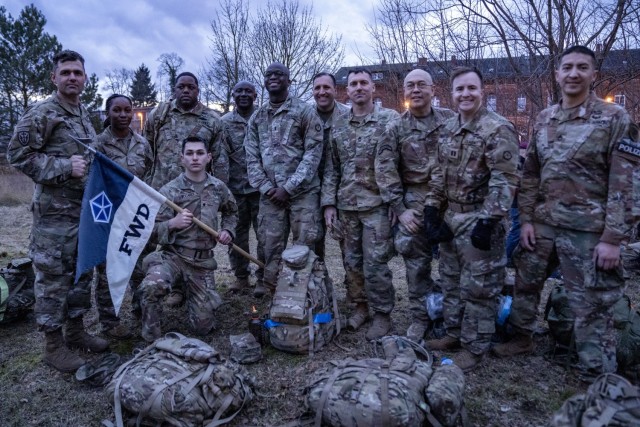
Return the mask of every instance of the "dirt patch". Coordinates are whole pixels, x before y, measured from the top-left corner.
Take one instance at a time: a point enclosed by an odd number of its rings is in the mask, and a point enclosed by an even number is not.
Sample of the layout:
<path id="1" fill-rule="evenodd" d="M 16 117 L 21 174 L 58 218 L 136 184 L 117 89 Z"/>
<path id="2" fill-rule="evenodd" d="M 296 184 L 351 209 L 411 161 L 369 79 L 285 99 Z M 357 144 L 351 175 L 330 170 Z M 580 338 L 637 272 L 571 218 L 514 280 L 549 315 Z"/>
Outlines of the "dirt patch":
<path id="1" fill-rule="evenodd" d="M 113 419 L 113 413 L 105 392 L 78 383 L 72 375 L 57 373 L 40 362 L 44 335 L 36 330 L 35 322 L 31 318 L 27 321 L 0 328 L 0 424 L 10 426 L 97 426 L 105 418 Z M 532 356 L 504 360 L 488 357 L 480 368 L 466 376 L 465 399 L 471 422 L 475 426 L 543 426 L 565 399 L 577 392 L 583 392 L 587 388 L 575 375 L 547 359 L 550 343 L 548 337 L 543 334 L 536 337 L 538 351 Z M 264 349 L 264 361 L 246 367 L 257 379 L 256 398 L 231 424 L 237 426 L 261 426 L 278 425 L 297 418 L 304 412 L 304 389 L 308 374 L 329 361 L 337 359 L 371 357 L 373 352 L 362 331 L 354 334 L 343 333 L 328 347 L 313 358 L 289 355 L 270 348 Z M 204 339 L 225 355 L 230 351 L 228 335 L 247 332 L 248 311 L 253 304 L 263 313 L 268 309 L 268 302 L 245 295 L 230 295 L 226 289 L 233 279 L 224 248 L 217 248 L 216 257 L 220 265 L 216 278 L 219 290 L 226 303 L 219 309 L 219 323 L 217 329 Z M 2 266 L 12 258 L 26 254 L 31 218 L 27 203 L 15 206 L 0 206 L 0 233 L 4 258 L 0 259 Z M 396 291 L 396 307 L 392 315 L 395 333 L 403 334 L 410 323 L 404 268 L 401 258 L 395 257 L 391 263 Z M 337 291 L 341 310 L 347 312 L 343 282 L 344 274 L 337 245 L 331 239 L 328 243 L 328 267 Z M 184 322 L 185 308 L 165 310 L 163 331 L 176 331 L 189 334 Z M 111 349 L 129 358 L 133 348 L 143 342 L 138 337 L 132 340 L 114 344 Z M 139 325 L 129 311 L 129 301 L 127 297 L 123 311 L 124 320 L 139 334 Z M 94 309 L 85 319 L 86 326 L 93 332 L 99 332 L 97 317 Z M 629 286 L 630 297 L 637 303 L 637 286 Z M 637 283 L 636 272 L 631 272 L 630 283 Z M 636 255 L 627 254 L 627 261 L 632 262 Z"/>

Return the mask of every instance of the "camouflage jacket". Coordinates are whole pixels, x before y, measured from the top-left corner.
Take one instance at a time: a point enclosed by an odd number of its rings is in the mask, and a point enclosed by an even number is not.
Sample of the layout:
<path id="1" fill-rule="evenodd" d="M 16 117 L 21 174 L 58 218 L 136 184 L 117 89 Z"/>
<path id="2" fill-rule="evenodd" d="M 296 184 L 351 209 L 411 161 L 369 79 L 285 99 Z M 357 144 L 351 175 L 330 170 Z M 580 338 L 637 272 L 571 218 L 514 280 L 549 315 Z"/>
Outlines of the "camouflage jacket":
<path id="1" fill-rule="evenodd" d="M 390 122 L 400 117 L 396 111 L 380 107 L 376 105 L 372 113 L 368 115 L 361 121 L 354 119 L 352 111 L 335 118 L 331 131 L 331 137 L 326 150 L 326 165 L 323 178 L 321 202 L 322 206 L 336 206 L 340 210 L 361 211 L 369 210 L 383 203 L 375 175 L 375 161 L 376 147 L 384 143 L 384 131 Z"/>
<path id="2" fill-rule="evenodd" d="M 472 204 L 481 204 L 477 217 L 482 218 L 501 218 L 509 211 L 519 181 L 518 160 L 519 154 L 518 137 L 512 124 L 502 117 L 482 107 L 471 121 L 460 125 L 460 114 L 455 115 L 446 122 L 440 133 L 438 152 L 439 167 L 434 170 L 434 174 L 442 173 L 442 178 L 432 177 L 430 185 L 436 186 L 442 185 L 441 189 L 430 190 L 434 194 L 443 194 L 449 204 L 467 205 Z M 431 196 L 426 202 L 427 205 L 440 206 L 440 200 Z"/>
<path id="3" fill-rule="evenodd" d="M 257 191 L 250 184 L 248 179 L 247 168 L 246 153 L 244 145 L 244 141 L 247 131 L 248 122 L 236 111 L 230 111 L 223 116 L 222 120 L 225 125 L 227 137 L 225 147 L 227 149 L 229 162 L 229 179 L 228 186 L 232 193 L 243 195 L 253 193 Z"/>
<path id="4" fill-rule="evenodd" d="M 160 189 L 159 192 L 179 206 L 192 212 L 194 217 L 198 219 L 218 232 L 218 212 L 221 212 L 221 229 L 226 230 L 234 236 L 238 218 L 238 210 L 235 200 L 230 191 L 223 182 L 208 174 L 200 194 L 198 190 L 198 184 L 188 179 L 183 173 Z M 194 223 L 184 229 L 170 231 L 168 222 L 178 214 L 165 203 L 158 213 L 151 238 L 155 242 L 161 245 L 202 250 L 212 249 L 216 244 L 214 237 Z"/>
<path id="5" fill-rule="evenodd" d="M 144 137 L 140 136 L 130 129 L 129 135 L 124 138 L 118 138 L 111 132 L 111 127 L 107 127 L 96 139 L 96 149 L 100 152 L 104 154 L 116 163 L 137 177 L 145 181 L 148 180 L 153 161 L 151 149 L 149 144 Z"/>
<path id="6" fill-rule="evenodd" d="M 608 103 L 591 94 L 585 103 L 574 109 L 564 112 L 559 104 L 546 109 L 537 116 L 532 139 L 527 149 L 519 198 L 521 221 L 525 223 L 539 222 L 554 226 L 589 232 L 602 233 L 601 241 L 617 244 L 627 240 L 632 226 L 638 222 L 640 215 L 640 147 L 637 127 L 631 123 L 626 111 L 616 104 Z"/>
<path id="7" fill-rule="evenodd" d="M 180 163 L 180 158 L 182 142 L 187 136 L 198 136 L 209 143 L 209 149 L 212 155 L 212 168 L 214 176 L 226 183 L 228 179 L 228 161 L 223 145 L 224 129 L 218 114 L 199 102 L 192 111 L 183 111 L 177 105 L 175 100 L 161 103 L 149 113 L 145 124 L 144 135 L 151 146 L 154 157 L 154 162 L 150 184 L 153 188 L 158 189 L 181 173 L 183 169 Z"/>
<path id="8" fill-rule="evenodd" d="M 376 180 L 380 189 L 381 197 L 385 203 L 389 203 L 394 212 L 399 216 L 410 207 L 404 198 L 409 188 L 419 188 L 421 193 L 426 192 L 433 170 L 437 165 L 437 149 L 440 130 L 446 120 L 454 115 L 453 111 L 447 109 L 431 108 L 431 114 L 423 119 L 416 118 L 408 111 L 402 114 L 401 118 L 390 122 L 382 139 L 383 143 L 379 144 L 375 161 Z M 431 189 L 440 189 L 442 185 L 433 185 Z M 442 176 L 438 174 L 433 177 L 439 178 Z"/>
<path id="9" fill-rule="evenodd" d="M 325 122 L 319 112 L 318 113 L 322 121 L 324 121 L 323 126 L 323 147 L 325 147 L 329 144 L 331 134 L 331 130 L 334 120 L 339 116 L 343 114 L 347 114 L 349 111 L 349 107 L 341 103 L 334 101 L 334 108 L 329 116 Z M 323 179 L 326 160 L 324 154 L 325 149 L 323 148 L 323 155 L 321 161 L 319 165 L 317 174 L 321 180 Z"/>
<path id="10" fill-rule="evenodd" d="M 72 167 L 70 157 L 74 155 L 85 155 L 90 161 L 92 157 L 89 151 L 76 142 L 70 137 L 94 139 L 96 135 L 90 120 L 88 111 L 82 106 L 73 106 L 65 102 L 55 94 L 45 100 L 37 103 L 27 110 L 16 126 L 14 133 L 8 145 L 7 154 L 8 162 L 33 179 L 37 185 L 33 199 L 37 202 L 42 192 L 51 192 L 56 189 L 67 198 L 81 201 L 86 177 L 78 178 L 71 177 Z"/>
<path id="11" fill-rule="evenodd" d="M 249 183 L 263 194 L 275 187 L 284 188 L 292 198 L 320 186 L 320 181 L 317 175 L 317 169 L 323 153 L 322 136 L 323 127 L 320 119 L 312 106 L 303 102 L 297 98 L 289 96 L 277 110 L 273 111 L 268 102 L 258 108 L 249 121 L 245 144 Z"/>

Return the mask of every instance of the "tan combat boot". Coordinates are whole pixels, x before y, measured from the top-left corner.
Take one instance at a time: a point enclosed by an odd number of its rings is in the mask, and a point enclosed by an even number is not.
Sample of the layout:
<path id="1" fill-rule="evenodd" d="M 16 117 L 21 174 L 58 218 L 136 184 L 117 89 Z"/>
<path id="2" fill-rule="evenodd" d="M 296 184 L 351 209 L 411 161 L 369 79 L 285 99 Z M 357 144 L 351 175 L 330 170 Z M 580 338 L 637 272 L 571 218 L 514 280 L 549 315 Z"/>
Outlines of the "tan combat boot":
<path id="1" fill-rule="evenodd" d="M 65 346 L 61 329 L 45 333 L 45 351 L 43 359 L 43 362 L 49 366 L 61 372 L 74 372 L 85 363 L 85 360 L 76 355 Z"/>
<path id="2" fill-rule="evenodd" d="M 496 356 L 504 358 L 512 357 L 518 355 L 529 354 L 534 351 L 534 344 L 531 336 L 519 334 L 508 342 L 498 344 L 493 347 L 492 351 Z"/>
<path id="3" fill-rule="evenodd" d="M 450 350 L 460 348 L 460 343 L 459 339 L 447 335 L 442 338 L 437 339 L 427 340 L 425 344 L 429 350 Z"/>
<path id="4" fill-rule="evenodd" d="M 238 293 L 242 292 L 246 290 L 250 287 L 249 279 L 246 277 L 237 277 L 235 280 L 228 288 L 231 293 Z"/>
<path id="5" fill-rule="evenodd" d="M 453 356 L 453 362 L 456 366 L 460 367 L 463 372 L 467 372 L 474 369 L 480 364 L 484 357 L 485 354 L 477 355 L 465 349 Z"/>
<path id="6" fill-rule="evenodd" d="M 428 320 L 414 319 L 414 320 L 407 330 L 406 335 L 409 339 L 415 342 L 419 342 L 423 339 L 425 334 L 430 326 L 430 321 Z"/>
<path id="7" fill-rule="evenodd" d="M 109 338 L 117 340 L 124 340 L 132 338 L 133 334 L 131 330 L 123 323 L 119 322 L 118 324 L 107 326 L 103 325 L 103 333 Z"/>
<path id="8" fill-rule="evenodd" d="M 109 344 L 108 341 L 99 337 L 93 336 L 85 332 L 82 318 L 75 318 L 67 320 L 66 335 L 65 340 L 68 347 L 74 349 L 79 349 L 96 353 L 103 352 L 107 350 Z"/>
<path id="9" fill-rule="evenodd" d="M 348 319 L 347 322 L 347 329 L 351 331 L 355 331 L 359 329 L 365 322 L 369 320 L 369 311 L 368 304 L 364 303 L 358 303 L 354 311 Z"/>
<path id="10" fill-rule="evenodd" d="M 180 290 L 172 290 L 167 296 L 165 300 L 165 302 L 168 307 L 173 308 L 180 307 L 184 302 L 184 295 L 182 291 Z"/>
<path id="11" fill-rule="evenodd" d="M 378 339 L 388 334 L 391 328 L 391 319 L 389 314 L 382 313 L 376 312 L 374 314 L 372 323 L 368 329 L 365 335 L 366 339 L 370 341 Z"/>

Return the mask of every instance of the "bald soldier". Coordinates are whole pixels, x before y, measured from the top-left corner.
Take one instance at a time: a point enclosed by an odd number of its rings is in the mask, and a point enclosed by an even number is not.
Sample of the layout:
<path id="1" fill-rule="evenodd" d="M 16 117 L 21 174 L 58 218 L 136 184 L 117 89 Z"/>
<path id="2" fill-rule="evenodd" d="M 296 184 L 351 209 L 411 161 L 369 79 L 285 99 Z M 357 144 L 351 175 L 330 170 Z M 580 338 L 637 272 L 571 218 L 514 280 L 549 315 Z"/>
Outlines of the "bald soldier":
<path id="1" fill-rule="evenodd" d="M 259 223 L 259 238 L 264 248 L 265 262 L 263 286 L 256 286 L 254 296 L 261 297 L 268 291 L 275 292 L 278 267 L 290 230 L 294 244 L 306 245 L 313 250 L 320 234 L 320 181 L 317 171 L 323 152 L 323 125 L 312 106 L 289 94 L 290 80 L 288 67 L 274 61 L 264 72 L 264 83 L 269 95 L 269 101 L 257 109 L 249 121 L 245 144 L 249 183 L 260 192 Z"/>
<path id="2" fill-rule="evenodd" d="M 433 169 L 437 166 L 437 148 L 440 131 L 445 121 L 455 114 L 450 110 L 431 107 L 431 101 L 434 93 L 432 77 L 426 71 L 418 69 L 410 72 L 404 79 L 404 97 L 410 108 L 400 118 L 390 122 L 381 140 L 385 142 L 378 147 L 375 163 L 376 179 L 382 200 L 390 205 L 399 222 L 394 238 L 395 250 L 402 255 L 405 263 L 410 305 L 413 321 L 407 331 L 407 337 L 415 341 L 421 340 L 431 324 L 427 314 L 425 300 L 427 296 L 433 289 L 433 281 L 431 276 L 432 247 L 423 231 L 423 211 L 428 192 Z"/>

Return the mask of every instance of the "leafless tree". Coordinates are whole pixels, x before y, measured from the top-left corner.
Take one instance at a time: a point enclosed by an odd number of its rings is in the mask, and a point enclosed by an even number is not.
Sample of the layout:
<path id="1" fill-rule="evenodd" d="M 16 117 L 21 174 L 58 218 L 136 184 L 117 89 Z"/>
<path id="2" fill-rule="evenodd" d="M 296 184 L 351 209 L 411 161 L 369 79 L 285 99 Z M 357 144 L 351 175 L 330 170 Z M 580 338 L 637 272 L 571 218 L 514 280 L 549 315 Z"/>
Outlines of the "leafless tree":
<path id="1" fill-rule="evenodd" d="M 123 68 L 115 68 L 106 72 L 102 89 L 106 91 L 110 94 L 116 93 L 129 96 L 130 94 L 130 88 L 133 80 L 134 70 Z"/>
<path id="2" fill-rule="evenodd" d="M 184 64 L 184 60 L 175 52 L 163 53 L 157 59 L 159 66 L 157 72 L 157 76 L 161 79 L 166 78 L 166 83 L 159 85 L 164 93 L 166 99 L 170 99 L 176 82 L 176 78 L 180 70 Z"/>

